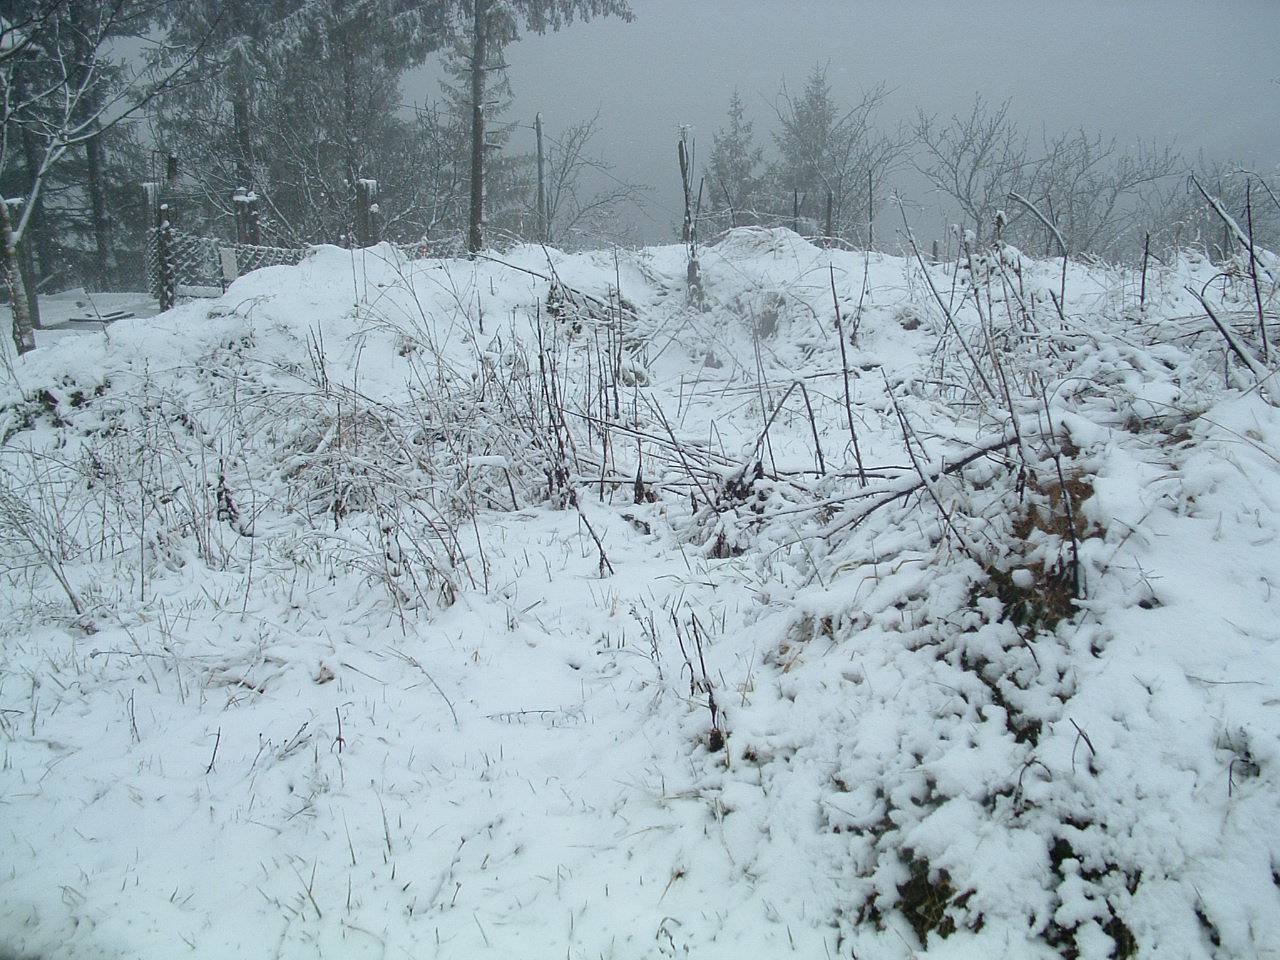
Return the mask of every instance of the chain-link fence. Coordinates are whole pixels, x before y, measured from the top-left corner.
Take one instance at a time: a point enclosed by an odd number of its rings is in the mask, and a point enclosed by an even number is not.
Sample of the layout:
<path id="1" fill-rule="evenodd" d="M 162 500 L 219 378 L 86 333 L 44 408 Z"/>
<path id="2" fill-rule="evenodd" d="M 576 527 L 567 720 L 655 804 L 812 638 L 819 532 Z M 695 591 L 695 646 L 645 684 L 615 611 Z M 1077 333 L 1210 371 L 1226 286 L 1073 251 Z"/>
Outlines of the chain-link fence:
<path id="1" fill-rule="evenodd" d="M 252 271 L 267 267 L 299 264 L 308 253 L 309 247 L 281 247 L 245 244 L 190 234 L 167 227 L 162 231 L 154 228 L 148 232 L 146 271 L 149 289 L 164 310 L 172 306 L 180 299 L 219 296 L 233 280 Z M 424 243 L 392 245 L 407 260 L 423 259 L 433 254 L 430 247 Z"/>
<path id="2" fill-rule="evenodd" d="M 149 288 L 163 308 L 169 306 L 179 298 L 219 296 L 231 281 L 251 271 L 270 266 L 295 265 L 307 254 L 307 248 L 289 248 L 243 244 L 207 237 L 202 237 L 167 228 L 162 231 L 155 229 L 149 230 L 147 248 L 147 276 Z"/>

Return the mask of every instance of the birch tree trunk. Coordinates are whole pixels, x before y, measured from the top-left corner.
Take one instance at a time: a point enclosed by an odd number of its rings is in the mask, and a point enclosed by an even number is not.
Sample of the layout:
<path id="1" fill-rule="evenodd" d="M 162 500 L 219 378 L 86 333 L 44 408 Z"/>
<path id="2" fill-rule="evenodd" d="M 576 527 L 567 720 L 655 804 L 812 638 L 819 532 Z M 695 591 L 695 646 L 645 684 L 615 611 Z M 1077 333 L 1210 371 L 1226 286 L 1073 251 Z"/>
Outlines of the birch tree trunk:
<path id="1" fill-rule="evenodd" d="M 29 308 L 28 295 L 21 268 L 18 241 L 14 231 L 9 205 L 0 197 L 0 235 L 3 239 L 3 269 L 9 293 L 12 316 L 12 334 L 19 356 L 35 349 L 34 329 Z"/>

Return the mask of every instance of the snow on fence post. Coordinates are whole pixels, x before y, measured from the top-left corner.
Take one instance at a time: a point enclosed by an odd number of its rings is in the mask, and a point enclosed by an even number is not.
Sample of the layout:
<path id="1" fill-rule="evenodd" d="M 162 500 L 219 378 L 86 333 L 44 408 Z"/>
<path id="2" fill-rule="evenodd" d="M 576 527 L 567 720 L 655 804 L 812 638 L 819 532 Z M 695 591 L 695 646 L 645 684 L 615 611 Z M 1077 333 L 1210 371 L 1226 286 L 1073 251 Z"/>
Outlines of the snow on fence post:
<path id="1" fill-rule="evenodd" d="M 242 245 L 261 246 L 261 225 L 256 193 L 243 187 L 237 187 L 233 196 L 233 207 L 235 215 L 237 242 Z"/>
<path id="2" fill-rule="evenodd" d="M 156 232 L 157 298 L 161 312 L 171 309 L 176 303 L 176 273 L 173 248 L 173 234 L 171 221 L 172 211 L 169 204 L 161 202 L 156 206 Z"/>
<path id="3" fill-rule="evenodd" d="M 159 276 L 160 272 L 157 257 L 159 246 L 158 234 L 160 185 L 156 182 L 143 182 L 141 186 L 143 193 L 145 216 L 143 223 L 145 233 L 148 238 L 149 253 L 146 258 L 147 286 L 152 298 L 160 300 Z"/>
<path id="4" fill-rule="evenodd" d="M 356 242 L 359 247 L 368 247 L 380 242 L 379 232 L 378 180 L 361 178 L 356 182 L 356 205 L 355 218 Z"/>

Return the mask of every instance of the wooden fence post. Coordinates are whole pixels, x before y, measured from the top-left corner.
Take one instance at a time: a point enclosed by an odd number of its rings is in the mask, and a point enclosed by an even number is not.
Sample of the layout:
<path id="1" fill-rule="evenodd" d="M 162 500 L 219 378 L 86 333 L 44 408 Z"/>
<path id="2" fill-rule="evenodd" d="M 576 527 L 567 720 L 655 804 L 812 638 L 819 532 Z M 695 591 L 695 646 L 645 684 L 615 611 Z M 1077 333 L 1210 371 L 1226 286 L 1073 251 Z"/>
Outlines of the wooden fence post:
<path id="1" fill-rule="evenodd" d="M 832 190 L 828 188 L 826 202 L 826 213 L 824 229 L 823 247 L 828 248 L 832 245 L 834 234 L 834 198 Z"/>
<path id="2" fill-rule="evenodd" d="M 235 216 L 237 242 L 242 245 L 261 246 L 261 223 L 256 194 L 240 186 L 236 190 L 233 196 L 233 205 Z"/>
<path id="3" fill-rule="evenodd" d="M 546 202 L 545 177 L 545 162 L 542 117 L 540 112 L 535 115 L 535 125 L 537 156 L 537 194 L 538 242 L 547 244 L 551 243 L 549 218 Z"/>
<path id="4" fill-rule="evenodd" d="M 360 248 L 372 246 L 380 241 L 380 233 L 378 195 L 378 180 L 361 178 L 356 183 L 356 203 L 355 220 L 356 242 Z"/>
<path id="5" fill-rule="evenodd" d="M 172 212 L 169 204 L 161 202 L 157 205 L 156 214 L 157 298 L 161 312 L 174 308 L 176 302 L 176 282 L 172 228 L 170 220 Z"/>
<path id="6" fill-rule="evenodd" d="M 868 250 L 873 250 L 875 246 L 875 230 L 874 226 L 875 216 L 874 189 L 873 171 L 868 170 Z"/>

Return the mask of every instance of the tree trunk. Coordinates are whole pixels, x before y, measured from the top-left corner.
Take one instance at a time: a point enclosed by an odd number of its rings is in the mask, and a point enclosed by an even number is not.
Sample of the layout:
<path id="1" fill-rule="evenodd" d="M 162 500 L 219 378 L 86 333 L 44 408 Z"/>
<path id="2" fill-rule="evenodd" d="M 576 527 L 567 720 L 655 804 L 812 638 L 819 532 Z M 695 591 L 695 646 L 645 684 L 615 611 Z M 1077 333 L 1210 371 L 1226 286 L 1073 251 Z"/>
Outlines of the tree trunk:
<path id="1" fill-rule="evenodd" d="M 358 136 L 356 128 L 357 105 L 356 100 L 356 68 L 354 52 L 344 30 L 340 44 L 343 88 L 343 136 L 344 164 L 346 168 L 346 176 L 354 191 L 361 174 L 361 166 L 358 154 Z"/>
<path id="2" fill-rule="evenodd" d="M 29 320 L 33 329 L 41 329 L 42 325 L 38 297 L 39 278 L 36 273 L 30 244 L 21 240 L 17 245 L 20 269 L 22 273 L 22 279 L 27 295 L 27 308 Z"/>
<path id="3" fill-rule="evenodd" d="M 485 110 L 487 47 L 487 0 L 475 0 L 473 19 L 473 45 L 471 67 L 472 119 L 470 205 L 468 252 L 474 254 L 479 252 L 484 246 L 486 149 Z"/>
<path id="4" fill-rule="evenodd" d="M 96 134 L 85 142 L 87 173 L 87 187 L 89 195 L 95 243 L 95 261 L 96 281 L 99 288 L 106 288 L 113 281 L 112 248 L 110 228 L 102 179 L 102 149 L 100 134 Z"/>
<path id="5" fill-rule="evenodd" d="M 537 198 L 538 236 L 539 242 L 551 244 L 550 221 L 547 208 L 545 185 L 545 163 L 542 120 L 542 116 L 539 112 L 535 118 L 535 124 L 537 155 Z"/>
<path id="6" fill-rule="evenodd" d="M 12 335 L 19 356 L 35 349 L 34 331 L 28 302 L 28 294 L 21 269 L 17 238 L 14 233 L 9 205 L 0 199 L 0 235 L 3 239 L 3 263 L 5 278 L 9 291 L 12 316 Z"/>
<path id="7" fill-rule="evenodd" d="M 43 198 L 37 194 L 35 205 L 24 232 L 38 262 L 37 275 L 42 278 L 50 274 L 54 270 L 53 256 L 48 237 Z M 36 177 L 40 167 L 39 149 L 34 134 L 24 124 L 19 131 L 25 169 L 28 179 L 28 195 L 32 194 Z M 19 76 L 15 76 L 14 83 L 15 100 L 21 101 L 25 96 L 23 84 Z"/>
<path id="8" fill-rule="evenodd" d="M 253 190 L 251 163 L 252 147 L 250 108 L 250 95 L 247 80 L 241 75 L 242 67 L 233 73 L 232 86 L 233 135 L 236 146 L 236 156 L 235 160 L 237 185 Z"/>
<path id="9" fill-rule="evenodd" d="M 95 243 L 93 283 L 100 288 L 109 283 L 113 274 L 111 237 L 102 177 L 103 153 L 98 121 L 94 119 L 91 125 L 96 134 L 85 141 L 86 175 L 86 188 L 91 210 L 91 220 Z M 73 29 L 76 64 L 76 84 L 81 85 L 87 82 L 95 52 L 90 46 L 88 38 L 92 29 L 88 0 L 74 0 L 69 9 Z M 99 98 L 95 89 L 86 91 L 87 114 L 82 112 L 81 117 L 92 117 L 99 109 Z"/>

